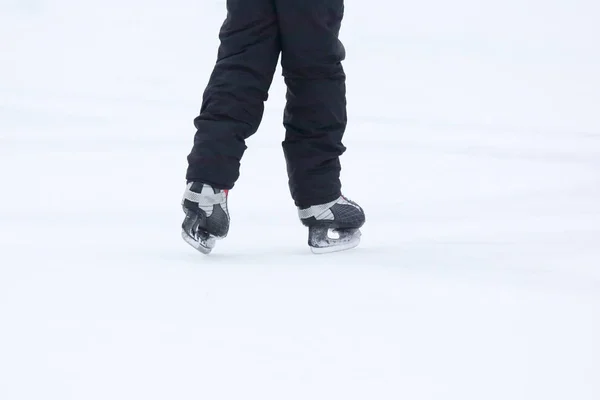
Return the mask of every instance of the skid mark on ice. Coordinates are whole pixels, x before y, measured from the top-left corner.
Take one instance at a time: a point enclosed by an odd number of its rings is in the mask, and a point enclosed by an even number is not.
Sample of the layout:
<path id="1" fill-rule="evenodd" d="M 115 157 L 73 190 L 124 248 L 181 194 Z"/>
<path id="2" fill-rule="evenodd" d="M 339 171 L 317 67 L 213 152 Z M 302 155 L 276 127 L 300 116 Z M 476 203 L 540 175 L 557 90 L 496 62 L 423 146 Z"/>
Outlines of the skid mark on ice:
<path id="1" fill-rule="evenodd" d="M 575 126 L 571 129 L 553 129 L 546 126 L 538 127 L 534 126 L 503 124 L 499 122 L 491 124 L 478 123 L 466 121 L 462 122 L 440 119 L 435 117 L 427 118 L 394 117 L 379 115 L 364 115 L 358 114 L 351 119 L 358 124 L 377 125 L 391 126 L 395 129 L 406 127 L 412 127 L 425 128 L 438 131 L 453 131 L 473 133 L 487 136 L 524 135 L 547 141 L 548 137 L 556 137 L 571 140 L 577 140 L 583 138 L 600 140 L 600 131 L 582 131 L 579 127 Z"/>

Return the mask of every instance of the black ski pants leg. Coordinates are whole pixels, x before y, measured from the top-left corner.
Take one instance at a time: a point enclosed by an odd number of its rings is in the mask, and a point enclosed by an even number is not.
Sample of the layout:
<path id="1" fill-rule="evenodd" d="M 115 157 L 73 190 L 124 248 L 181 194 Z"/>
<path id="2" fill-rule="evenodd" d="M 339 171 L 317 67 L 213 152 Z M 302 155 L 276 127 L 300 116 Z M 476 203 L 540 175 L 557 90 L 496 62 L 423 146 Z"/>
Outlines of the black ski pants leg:
<path id="1" fill-rule="evenodd" d="M 341 63 L 345 56 L 344 48 L 338 38 L 344 10 L 343 0 L 277 0 L 282 49 L 282 67 L 287 89 L 287 101 L 284 117 L 286 135 L 283 145 L 287 166 L 291 194 L 297 206 L 302 207 L 325 203 L 337 199 L 341 193 L 339 157 L 346 151 L 341 141 L 347 124 L 345 76 Z"/>
<path id="2" fill-rule="evenodd" d="M 284 121 L 286 132 L 283 148 L 286 159 L 291 194 L 297 206 L 303 207 L 335 200 L 341 192 L 339 156 L 346 150 L 341 141 L 346 125 L 345 76 L 341 63 L 344 57 L 344 49 L 338 38 L 343 12 L 343 0 L 228 0 L 228 15 L 220 33 L 221 42 L 217 63 L 205 92 L 200 116 L 195 119 L 196 133 L 193 150 L 188 157 L 189 164 L 187 179 L 191 181 L 202 181 L 223 189 L 231 189 L 238 178 L 240 162 L 246 147 L 244 141 L 258 130 L 279 55 L 281 51 L 283 73 L 288 90 Z"/>
<path id="3" fill-rule="evenodd" d="M 188 157 L 188 168 L 186 177 L 188 181 L 200 181 L 221 189 L 231 189 L 239 177 L 240 161 L 246 149 L 245 140 L 257 131 L 264 112 L 264 106 L 280 54 L 279 28 L 273 0 L 227 0 L 227 15 L 219 34 L 220 42 L 217 61 L 205 90 L 200 115 L 193 121 L 197 131 L 194 140 L 194 146 Z"/>

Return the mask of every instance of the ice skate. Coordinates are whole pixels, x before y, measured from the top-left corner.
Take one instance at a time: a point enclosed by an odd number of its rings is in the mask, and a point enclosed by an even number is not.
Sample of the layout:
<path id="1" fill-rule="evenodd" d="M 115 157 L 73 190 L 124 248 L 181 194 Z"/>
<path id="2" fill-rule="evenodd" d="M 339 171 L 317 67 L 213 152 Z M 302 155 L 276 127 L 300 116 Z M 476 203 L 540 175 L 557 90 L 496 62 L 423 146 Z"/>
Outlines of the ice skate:
<path id="1" fill-rule="evenodd" d="M 312 206 L 308 208 L 298 210 L 299 216 L 303 224 L 309 228 L 308 244 L 312 252 L 316 254 L 328 253 L 346 250 L 356 247 L 360 243 L 361 233 L 359 228 L 365 223 L 365 216 L 364 212 L 360 206 L 354 202 L 340 195 L 339 198 L 331 202 L 324 204 Z"/>
<path id="2" fill-rule="evenodd" d="M 185 214 L 185 218 L 182 224 L 182 237 L 186 242 L 199 251 L 205 254 L 209 254 L 215 246 L 217 239 L 221 239 L 226 237 L 229 229 L 230 220 L 227 205 L 227 191 L 216 189 L 209 185 L 198 182 L 188 183 L 182 201 L 182 206 Z"/>

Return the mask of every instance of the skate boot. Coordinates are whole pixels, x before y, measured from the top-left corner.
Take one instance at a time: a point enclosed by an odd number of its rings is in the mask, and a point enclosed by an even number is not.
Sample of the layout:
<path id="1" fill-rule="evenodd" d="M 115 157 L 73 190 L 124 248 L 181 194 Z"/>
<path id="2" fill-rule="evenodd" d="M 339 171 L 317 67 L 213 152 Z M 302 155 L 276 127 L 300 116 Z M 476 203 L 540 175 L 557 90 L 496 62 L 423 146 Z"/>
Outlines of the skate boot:
<path id="1" fill-rule="evenodd" d="M 308 244 L 312 252 L 316 254 L 321 254 L 351 249 L 357 246 L 360 242 L 361 233 L 359 229 L 365 222 L 365 213 L 359 205 L 341 195 L 339 198 L 326 204 L 316 205 L 303 209 L 298 209 L 299 216 L 303 224 L 309 228 L 309 233 Z"/>
<path id="2" fill-rule="evenodd" d="M 209 254 L 214 247 L 217 239 L 226 238 L 229 228 L 230 219 L 227 206 L 227 201 L 228 191 L 213 188 L 209 185 L 198 182 L 192 182 L 187 184 L 182 203 L 183 210 L 186 215 L 182 225 L 182 237 L 186 242 L 199 251 L 205 254 Z"/>

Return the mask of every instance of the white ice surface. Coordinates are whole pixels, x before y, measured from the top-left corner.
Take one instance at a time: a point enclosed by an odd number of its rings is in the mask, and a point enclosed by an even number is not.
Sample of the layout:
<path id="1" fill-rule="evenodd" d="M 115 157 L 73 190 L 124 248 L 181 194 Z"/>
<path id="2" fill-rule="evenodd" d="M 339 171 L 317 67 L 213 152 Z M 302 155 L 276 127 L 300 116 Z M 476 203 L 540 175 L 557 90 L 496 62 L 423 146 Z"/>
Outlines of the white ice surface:
<path id="1" fill-rule="evenodd" d="M 343 34 L 347 54 L 349 121 L 343 176 L 345 194 L 363 204 L 369 217 L 359 249 L 319 257 L 311 254 L 288 192 L 281 146 L 284 87 L 278 70 L 261 129 L 249 142 L 240 180 L 231 194 L 232 231 L 208 258 L 192 250 L 179 237 L 184 171 L 194 132 L 192 122 L 216 56 L 218 29 L 225 14 L 223 0 L 134 1 L 2 0 L 0 4 L 0 400 L 313 399 L 600 400 L 600 5 L 596 0 L 487 2 L 474 0 L 402 2 L 387 0 L 347 0 Z"/>

